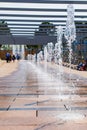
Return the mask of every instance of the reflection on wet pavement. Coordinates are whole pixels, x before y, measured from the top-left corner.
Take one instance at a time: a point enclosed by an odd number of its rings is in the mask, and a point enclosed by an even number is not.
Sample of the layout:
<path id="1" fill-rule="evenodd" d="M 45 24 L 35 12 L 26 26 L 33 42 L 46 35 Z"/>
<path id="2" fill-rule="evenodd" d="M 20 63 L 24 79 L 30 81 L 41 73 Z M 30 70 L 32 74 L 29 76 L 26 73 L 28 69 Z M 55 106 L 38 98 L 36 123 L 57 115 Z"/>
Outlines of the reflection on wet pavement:
<path id="1" fill-rule="evenodd" d="M 76 85 L 75 88 L 70 87 L 69 89 L 68 85 L 70 84 L 69 82 L 69 77 L 67 73 L 65 72 L 63 76 L 63 80 L 64 84 L 63 84 L 62 88 L 60 88 L 60 84 L 58 80 L 57 79 L 57 66 L 48 64 L 47 69 L 47 74 L 44 67 L 44 63 L 36 64 L 31 63 L 27 61 L 20 61 L 16 71 L 12 72 L 9 76 L 0 77 L 0 130 L 11 130 L 9 129 L 16 130 L 45 130 L 73 130 L 71 129 L 77 130 L 81 129 L 86 130 L 87 128 L 87 117 L 86 119 L 87 113 L 87 79 L 76 74 L 72 74 L 72 80 L 75 85 Z M 66 121 L 59 118 L 58 117 L 59 114 L 63 113 L 68 112 L 67 105 L 70 105 L 72 111 L 76 113 L 80 113 L 84 115 L 84 119 L 80 120 L 75 121 L 77 120 Z"/>

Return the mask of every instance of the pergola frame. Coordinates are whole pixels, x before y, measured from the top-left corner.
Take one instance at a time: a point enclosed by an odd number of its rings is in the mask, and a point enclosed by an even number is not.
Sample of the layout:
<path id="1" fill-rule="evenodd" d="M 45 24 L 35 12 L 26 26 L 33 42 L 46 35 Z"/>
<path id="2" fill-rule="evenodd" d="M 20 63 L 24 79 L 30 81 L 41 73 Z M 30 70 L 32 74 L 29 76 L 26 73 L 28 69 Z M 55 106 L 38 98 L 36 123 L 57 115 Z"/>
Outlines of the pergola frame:
<path id="1" fill-rule="evenodd" d="M 31 29 L 35 29 L 35 30 L 39 28 L 40 23 L 47 21 L 53 23 L 54 23 L 55 26 L 59 26 L 59 25 L 63 26 L 64 29 L 65 27 L 65 26 L 67 15 L 62 15 L 64 14 L 58 15 L 53 15 L 57 12 L 65 12 L 68 10 L 66 9 L 61 8 L 56 8 L 52 9 L 44 8 L 45 9 L 41 8 L 23 8 L 13 7 L 15 8 L 7 7 L 0 7 L 0 11 L 4 10 L 7 11 L 31 11 L 44 12 L 44 14 L 43 15 L 33 14 L 16 14 L 12 14 L 2 13 L 1 12 L 0 17 L 4 17 L 4 19 L 0 19 L 6 21 L 10 29 L 14 29 L 14 30 L 15 31 L 11 31 L 11 34 L 5 35 L 0 35 L 1 42 L 0 44 L 41 44 L 46 44 L 48 42 L 56 42 L 56 36 L 38 36 L 37 39 L 34 35 L 34 31 L 30 30 Z M 38 3 L 45 4 L 80 4 L 78 5 L 85 4 L 83 5 L 87 4 L 87 0 L 0 0 L 0 2 L 8 2 L 14 3 L 12 2 L 19 3 L 35 3 L 40 4 Z M 79 24 L 79 23 L 80 22 L 84 23 L 84 18 L 87 18 L 87 15 L 85 14 L 83 15 L 75 15 L 75 22 L 78 22 L 78 24 L 76 24 L 77 28 L 78 26 L 80 27 L 81 25 L 81 32 L 87 32 L 87 30 L 86 28 L 83 30 L 82 26 L 84 26 L 83 24 Z M 75 9 L 75 12 L 81 12 L 86 13 L 87 11 L 86 7 L 85 9 Z M 21 33 L 17 30 L 15 29 L 21 29 L 25 29 L 24 34 L 25 35 L 21 35 Z M 48 15 L 45 13 L 49 11 L 50 12 L 54 12 L 54 14 L 50 15 Z M 38 20 L 38 18 L 44 18 L 45 19 L 42 20 Z M 18 35 L 13 35 L 13 32 L 15 33 L 16 30 L 16 34 L 20 34 Z M 83 19 L 80 21 L 81 20 L 76 20 L 76 18 L 78 18 Z M 8 20 L 8 17 L 14 17 L 15 19 L 9 18 Z M 23 17 L 23 19 L 16 19 L 17 18 L 21 18 L 19 17 Z M 21 22 L 26 22 L 29 24 L 24 23 L 22 24 Z M 49 18 L 49 20 L 45 20 L 46 17 L 47 18 Z M 56 20 L 56 18 L 60 18 L 60 20 Z M 12 23 L 14 22 L 19 22 L 21 23 Z M 26 17 L 30 19 L 25 19 Z M 35 19 L 31 19 L 32 18 L 36 18 Z M 54 19 L 54 20 L 52 19 L 53 17 Z M 61 19 L 64 18 L 64 20 Z M 87 26 L 86 24 L 85 27 Z M 29 32 L 28 30 L 29 28 Z M 86 20 L 85 21 L 86 23 Z M 36 23 L 33 23 L 34 22 Z M 77 30 L 78 32 L 78 29 Z M 42 39 L 44 40 L 41 40 Z M 8 40 L 8 43 L 7 42 Z"/>

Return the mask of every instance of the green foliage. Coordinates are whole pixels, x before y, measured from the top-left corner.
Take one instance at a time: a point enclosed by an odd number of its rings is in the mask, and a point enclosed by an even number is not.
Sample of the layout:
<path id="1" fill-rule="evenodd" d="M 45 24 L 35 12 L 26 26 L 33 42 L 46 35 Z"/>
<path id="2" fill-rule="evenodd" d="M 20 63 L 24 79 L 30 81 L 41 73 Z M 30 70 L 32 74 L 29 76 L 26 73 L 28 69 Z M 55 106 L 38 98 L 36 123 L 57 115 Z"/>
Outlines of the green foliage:
<path id="1" fill-rule="evenodd" d="M 49 35 L 47 36 L 51 35 L 54 35 L 55 33 L 55 25 L 54 27 L 53 23 L 51 23 L 47 21 L 46 22 L 42 22 L 40 25 L 38 30 L 40 31 L 35 31 L 35 35 Z"/>
<path id="2" fill-rule="evenodd" d="M 12 50 L 12 46 L 8 45 L 1 45 L 1 49 L 4 50 Z"/>
<path id="3" fill-rule="evenodd" d="M 10 30 L 7 24 L 4 20 L 1 20 L 0 23 L 0 34 L 5 34 L 10 33 Z"/>
<path id="4" fill-rule="evenodd" d="M 52 29 L 56 27 L 52 24 L 54 23 L 46 22 L 42 22 L 40 26 L 39 25 L 39 29 L 42 28 L 46 28 L 49 29 L 47 28 Z"/>
<path id="5" fill-rule="evenodd" d="M 30 50 L 34 49 L 33 50 L 38 48 L 38 45 L 26 45 L 28 49 L 32 49 Z"/>

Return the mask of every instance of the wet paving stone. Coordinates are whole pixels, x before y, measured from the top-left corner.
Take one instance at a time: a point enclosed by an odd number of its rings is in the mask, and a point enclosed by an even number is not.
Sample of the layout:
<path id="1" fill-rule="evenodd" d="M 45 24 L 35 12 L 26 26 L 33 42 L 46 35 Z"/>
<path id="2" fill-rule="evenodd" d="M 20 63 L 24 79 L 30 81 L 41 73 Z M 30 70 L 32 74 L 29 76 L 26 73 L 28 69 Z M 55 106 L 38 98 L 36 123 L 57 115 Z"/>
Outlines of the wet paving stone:
<path id="1" fill-rule="evenodd" d="M 70 111 L 67 109 L 69 106 L 72 111 L 77 111 L 82 113 L 87 116 L 87 82 L 85 77 L 81 78 L 77 73 L 77 71 L 74 75 L 72 71 L 72 82 L 76 85 L 75 88 L 67 87 L 70 84 L 67 72 L 66 71 L 68 70 L 65 70 L 65 80 L 64 84 L 65 84 L 61 89 L 58 81 L 57 83 L 57 80 L 52 79 L 54 74 L 55 78 L 56 78 L 56 67 L 49 64 L 48 65 L 48 76 L 43 73 L 44 67 L 44 63 L 39 64 L 39 69 L 41 65 L 42 71 L 43 72 L 39 72 L 39 70 L 37 70 L 38 66 L 38 64 L 36 65 L 27 61 L 21 61 L 17 63 L 18 67 L 16 65 L 16 70 L 9 74 L 9 76 L 0 77 L 0 130 L 11 130 L 9 129 L 16 130 L 45 130 L 74 130 L 79 130 L 81 129 L 86 130 L 87 128 L 87 120 L 86 116 L 85 118 L 82 122 L 78 120 L 75 124 L 75 120 L 67 121 L 63 121 L 56 116 L 66 112 Z M 76 78 L 79 78 L 79 82 L 77 82 Z"/>

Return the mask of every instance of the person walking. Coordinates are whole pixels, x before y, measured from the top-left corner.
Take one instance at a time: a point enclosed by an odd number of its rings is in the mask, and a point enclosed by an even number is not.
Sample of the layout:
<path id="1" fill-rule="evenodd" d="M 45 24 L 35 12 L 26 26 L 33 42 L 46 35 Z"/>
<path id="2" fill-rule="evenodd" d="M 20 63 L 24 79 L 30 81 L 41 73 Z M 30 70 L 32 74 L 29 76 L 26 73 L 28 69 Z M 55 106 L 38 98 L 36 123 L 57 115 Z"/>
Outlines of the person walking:
<path id="1" fill-rule="evenodd" d="M 6 62 L 8 63 L 10 60 L 10 53 L 7 52 L 6 55 Z"/>
<path id="2" fill-rule="evenodd" d="M 14 62 L 16 58 L 14 54 L 12 56 L 12 61 Z"/>

